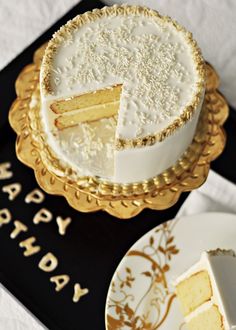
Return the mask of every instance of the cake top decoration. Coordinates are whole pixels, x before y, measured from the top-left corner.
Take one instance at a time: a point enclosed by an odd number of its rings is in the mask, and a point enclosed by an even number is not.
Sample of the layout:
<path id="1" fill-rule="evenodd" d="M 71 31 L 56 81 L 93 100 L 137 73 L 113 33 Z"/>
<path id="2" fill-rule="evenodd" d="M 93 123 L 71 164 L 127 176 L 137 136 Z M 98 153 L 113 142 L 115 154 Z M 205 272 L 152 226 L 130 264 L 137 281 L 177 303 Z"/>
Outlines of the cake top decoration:
<path id="1" fill-rule="evenodd" d="M 49 101 L 74 98 L 76 96 L 103 90 L 112 90 L 120 86 L 112 114 L 118 113 L 118 119 L 116 131 L 116 149 L 148 145 L 162 140 L 177 128 L 183 125 L 191 116 L 202 95 L 204 88 L 204 63 L 200 51 L 190 33 L 168 17 L 163 17 L 153 10 L 141 7 L 125 5 L 121 6 L 105 7 L 101 10 L 95 10 L 76 17 L 60 29 L 49 43 L 43 61 L 41 74 L 42 100 Z M 60 127 L 65 127 L 69 124 L 63 122 Z M 78 119 L 74 117 L 69 122 L 74 122 Z"/>

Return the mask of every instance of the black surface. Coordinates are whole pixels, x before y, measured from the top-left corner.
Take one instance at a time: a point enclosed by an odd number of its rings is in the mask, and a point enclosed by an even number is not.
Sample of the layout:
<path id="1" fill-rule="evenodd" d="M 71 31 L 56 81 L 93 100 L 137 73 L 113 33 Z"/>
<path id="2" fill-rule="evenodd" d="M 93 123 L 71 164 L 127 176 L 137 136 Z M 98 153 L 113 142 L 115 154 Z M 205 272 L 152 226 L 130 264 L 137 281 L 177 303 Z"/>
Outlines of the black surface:
<path id="1" fill-rule="evenodd" d="M 18 219 L 28 226 L 29 230 L 14 240 L 10 239 L 9 235 L 13 228 L 11 223 L 0 228 L 0 281 L 34 314 L 50 329 L 79 330 L 97 330 L 104 329 L 104 312 L 106 295 L 111 278 L 119 262 L 129 247 L 146 232 L 162 222 L 174 217 L 187 195 L 183 193 L 177 205 L 167 210 L 159 212 L 146 210 L 131 220 L 118 220 L 103 212 L 87 214 L 79 213 L 70 208 L 64 198 L 47 195 L 45 200 L 41 205 L 31 204 L 27 205 L 24 201 L 25 195 L 37 186 L 32 170 L 20 163 L 15 156 L 15 135 L 8 123 L 7 119 L 9 107 L 15 98 L 14 85 L 15 80 L 22 68 L 32 61 L 32 55 L 37 48 L 50 38 L 51 34 L 69 19 L 76 15 L 92 8 L 103 6 L 100 2 L 91 0 L 82 2 L 73 9 L 4 69 L 0 74 L 0 162 L 11 161 L 14 175 L 11 179 L 0 181 L 0 191 L 3 185 L 19 181 L 23 186 L 22 192 L 13 202 L 9 201 L 6 193 L 0 192 L 0 209 L 6 207 L 10 209 L 14 220 Z M 213 169 L 230 180 L 236 183 L 236 154 L 235 150 L 236 142 L 236 121 L 235 114 L 231 110 L 231 115 L 225 126 L 228 136 L 227 145 L 223 155 L 213 163 Z M 48 208 L 55 216 L 59 215 L 63 217 L 70 216 L 73 220 L 65 237 L 58 235 L 55 219 L 49 224 L 34 225 L 32 221 L 34 214 L 42 207 Z M 59 260 L 59 266 L 51 275 L 43 272 L 37 267 L 39 260 L 49 251 L 55 254 Z M 18 245 L 20 241 L 34 235 L 42 249 L 37 255 L 26 258 Z M 53 284 L 49 280 L 50 276 L 64 273 L 70 275 L 71 281 L 69 285 L 59 293 L 55 292 Z M 89 288 L 90 293 L 84 297 L 76 304 L 72 303 L 73 287 L 74 282 L 78 282 L 84 287 Z"/>

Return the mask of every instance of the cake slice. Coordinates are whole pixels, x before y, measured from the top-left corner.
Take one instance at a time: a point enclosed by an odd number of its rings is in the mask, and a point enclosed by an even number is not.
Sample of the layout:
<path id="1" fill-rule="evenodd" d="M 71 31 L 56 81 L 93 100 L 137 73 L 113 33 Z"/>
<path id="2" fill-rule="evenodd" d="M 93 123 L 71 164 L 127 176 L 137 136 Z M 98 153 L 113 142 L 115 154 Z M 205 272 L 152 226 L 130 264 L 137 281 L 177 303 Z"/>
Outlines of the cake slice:
<path id="1" fill-rule="evenodd" d="M 177 279 L 174 284 L 176 288 L 176 294 L 179 301 L 181 310 L 185 318 L 188 330 L 227 330 L 236 329 L 236 256 L 233 250 L 224 250 L 218 249 L 213 251 L 203 252 L 199 261 Z"/>

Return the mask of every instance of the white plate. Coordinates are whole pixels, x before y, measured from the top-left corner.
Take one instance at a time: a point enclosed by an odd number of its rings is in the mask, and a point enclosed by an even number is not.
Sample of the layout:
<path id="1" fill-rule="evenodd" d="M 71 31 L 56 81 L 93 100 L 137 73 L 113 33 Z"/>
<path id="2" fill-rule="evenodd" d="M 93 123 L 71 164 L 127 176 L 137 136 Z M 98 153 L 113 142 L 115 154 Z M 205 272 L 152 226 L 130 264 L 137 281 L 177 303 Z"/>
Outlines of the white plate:
<path id="1" fill-rule="evenodd" d="M 106 330 L 152 330 L 156 329 L 167 330 L 184 330 L 185 328 L 182 315 L 179 310 L 179 306 L 174 294 L 174 289 L 172 285 L 173 280 L 198 260 L 202 251 L 206 250 L 219 248 L 236 250 L 236 215 L 220 213 L 205 213 L 186 217 L 175 220 L 169 221 L 153 229 L 136 242 L 127 253 L 119 265 L 113 277 L 108 293 L 106 305 Z"/>

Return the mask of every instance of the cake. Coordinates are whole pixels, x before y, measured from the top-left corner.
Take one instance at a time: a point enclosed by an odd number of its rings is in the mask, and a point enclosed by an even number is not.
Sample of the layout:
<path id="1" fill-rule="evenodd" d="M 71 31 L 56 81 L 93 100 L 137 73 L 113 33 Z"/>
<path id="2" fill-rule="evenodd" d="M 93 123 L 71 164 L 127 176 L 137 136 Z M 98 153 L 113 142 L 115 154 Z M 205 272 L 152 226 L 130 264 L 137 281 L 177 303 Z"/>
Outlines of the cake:
<path id="1" fill-rule="evenodd" d="M 176 294 L 179 301 L 181 310 L 185 318 L 188 330 L 227 330 L 236 329 L 236 315 L 235 311 L 236 305 L 236 257 L 233 250 L 224 250 L 218 249 L 213 251 L 203 252 L 199 261 L 179 277 L 177 279 L 174 284 L 176 288 Z"/>
<path id="2" fill-rule="evenodd" d="M 71 20 L 56 33 L 48 44 L 43 59 L 40 72 L 40 114 L 43 138 L 47 147 L 65 170 L 72 178 L 88 176 L 114 183 L 128 184 L 150 179 L 156 176 L 175 164 L 192 142 L 202 107 L 205 89 L 205 73 L 204 62 L 200 51 L 191 34 L 170 18 L 144 7 L 123 5 L 115 6 L 94 10 L 78 16 Z"/>

